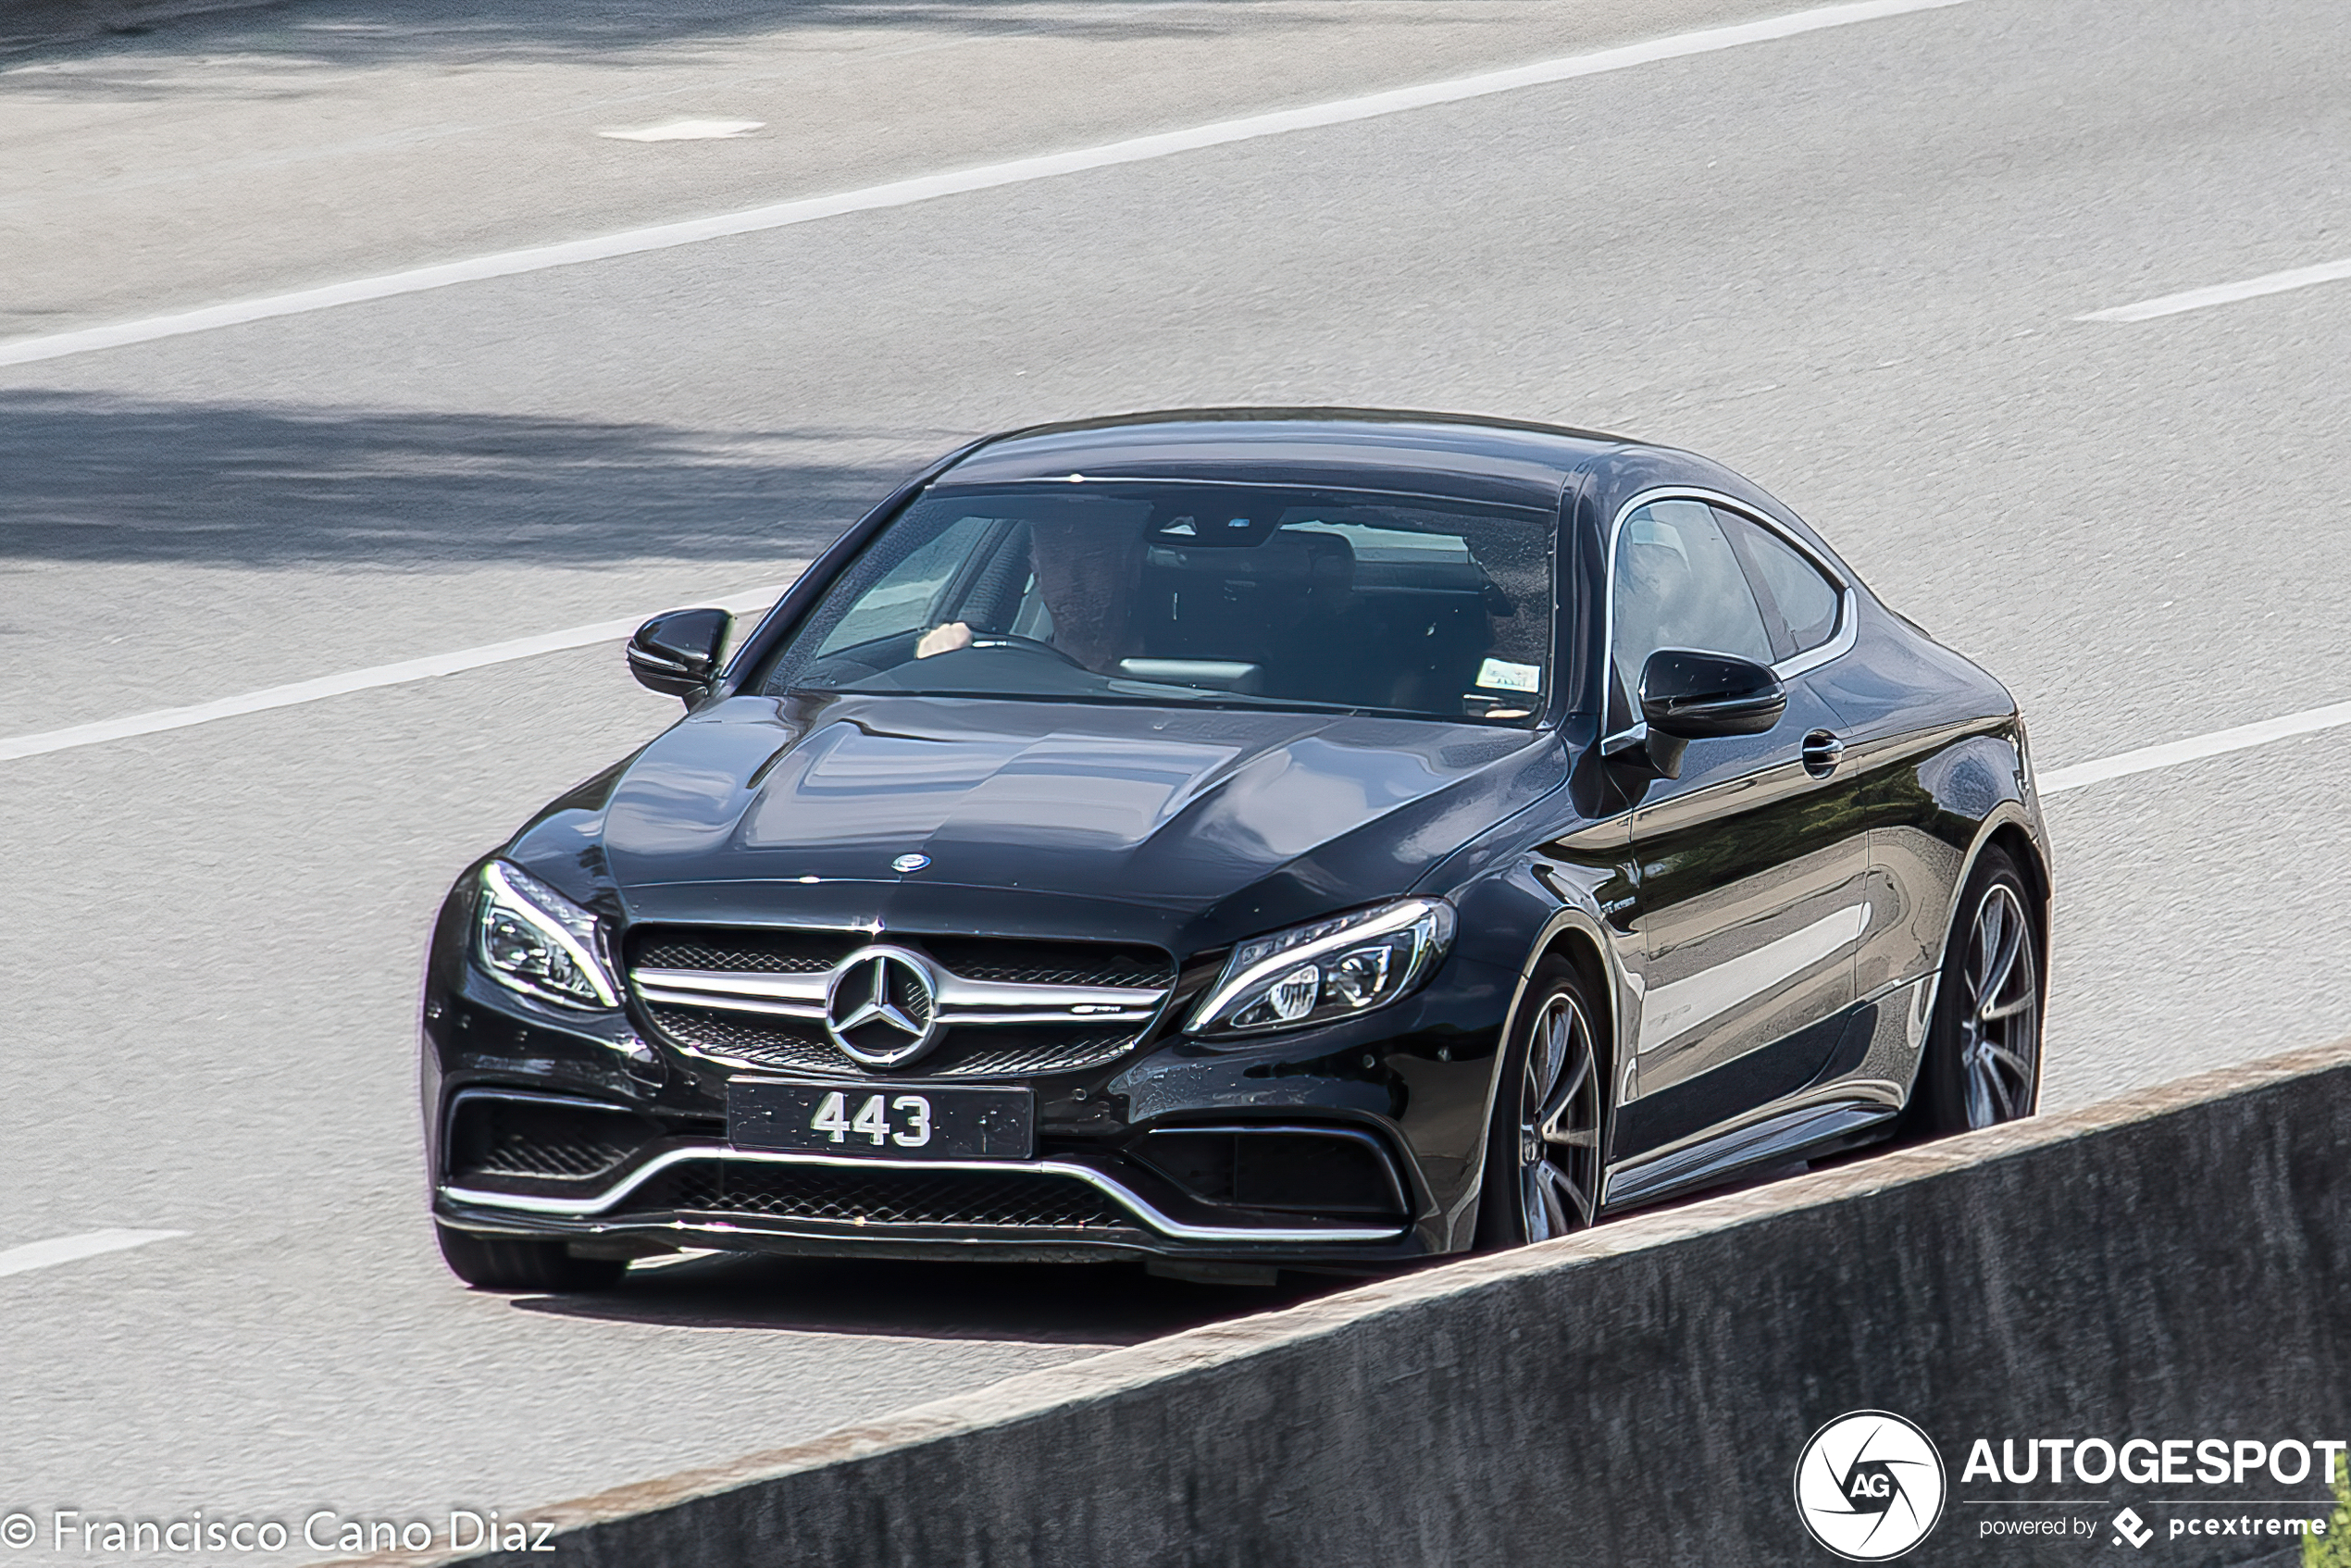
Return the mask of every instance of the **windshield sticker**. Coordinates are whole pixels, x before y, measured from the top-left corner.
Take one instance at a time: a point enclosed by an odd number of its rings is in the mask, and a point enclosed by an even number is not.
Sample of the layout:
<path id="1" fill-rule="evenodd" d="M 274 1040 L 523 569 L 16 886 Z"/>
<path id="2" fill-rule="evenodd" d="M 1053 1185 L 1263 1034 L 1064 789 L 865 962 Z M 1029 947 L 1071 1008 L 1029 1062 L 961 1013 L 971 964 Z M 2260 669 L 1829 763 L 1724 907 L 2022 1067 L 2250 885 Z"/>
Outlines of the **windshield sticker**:
<path id="1" fill-rule="evenodd" d="M 1521 692 L 1535 692 L 1540 690 L 1541 671 L 1538 666 L 1486 658 L 1481 665 L 1476 680 L 1477 687 Z"/>

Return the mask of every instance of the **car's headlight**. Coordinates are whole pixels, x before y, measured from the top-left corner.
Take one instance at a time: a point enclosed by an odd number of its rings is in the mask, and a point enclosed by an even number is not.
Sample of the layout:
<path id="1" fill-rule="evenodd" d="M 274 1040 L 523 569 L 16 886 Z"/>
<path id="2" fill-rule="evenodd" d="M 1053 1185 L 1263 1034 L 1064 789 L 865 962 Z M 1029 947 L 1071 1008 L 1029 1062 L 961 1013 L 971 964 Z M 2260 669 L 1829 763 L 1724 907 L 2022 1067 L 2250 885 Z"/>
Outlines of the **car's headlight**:
<path id="1" fill-rule="evenodd" d="M 529 996 L 572 1007 L 607 1009 L 619 1005 L 618 989 L 603 958 L 597 918 L 547 885 L 511 865 L 493 861 L 483 869 L 475 931 L 476 959 L 493 978 Z"/>
<path id="2" fill-rule="evenodd" d="M 1191 1016 L 1188 1032 L 1209 1035 L 1254 1033 L 1323 1023 L 1396 1001 L 1426 979 L 1449 945 L 1455 925 L 1452 908 L 1442 900 L 1415 898 L 1329 918 L 1245 941 L 1236 946 L 1220 978 Z"/>

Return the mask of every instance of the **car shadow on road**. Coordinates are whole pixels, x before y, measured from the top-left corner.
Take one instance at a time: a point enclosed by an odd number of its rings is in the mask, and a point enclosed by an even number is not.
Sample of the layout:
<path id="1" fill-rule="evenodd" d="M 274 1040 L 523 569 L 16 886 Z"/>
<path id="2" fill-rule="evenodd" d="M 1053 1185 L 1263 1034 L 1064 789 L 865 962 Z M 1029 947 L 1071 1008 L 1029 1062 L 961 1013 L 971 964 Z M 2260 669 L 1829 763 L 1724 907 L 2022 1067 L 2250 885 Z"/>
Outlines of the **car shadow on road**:
<path id="1" fill-rule="evenodd" d="M 16 50 L 90 55 L 97 39 L 106 71 L 38 83 L 44 92 L 207 92 L 202 77 L 170 69 L 183 55 L 234 55 L 248 63 L 275 58 L 301 65 L 370 66 L 416 60 L 454 66 L 509 59 L 599 59 L 633 63 L 753 36 L 792 39 L 803 48 L 853 48 L 874 44 L 903 52 L 974 39 L 1022 34 L 1109 38 L 1139 43 L 1226 31 L 1251 13 L 1272 13 L 1289 28 L 1337 20 L 1337 0 L 1189 0 L 1180 5 L 1101 4 L 1100 0 L 573 0 L 561 6 L 519 6 L 466 0 L 19 0 L 0 18 L 0 59 Z M 161 77 L 142 71 L 149 63 L 166 68 Z"/>
<path id="2" fill-rule="evenodd" d="M 32 390 L 0 393 L 0 564 L 118 561 L 263 567 L 305 564 L 417 569 L 506 562 L 574 566 L 647 559 L 805 559 L 831 541 L 863 511 L 959 439 L 943 431 L 699 429 L 646 424 L 442 412 L 161 401 Z"/>
<path id="3" fill-rule="evenodd" d="M 1138 1263 L 976 1263 L 742 1256 L 708 1258 L 632 1274 L 615 1290 L 574 1296 L 518 1298 L 516 1310 L 549 1315 L 682 1327 L 982 1341 L 1110 1346 L 1133 1344 L 1205 1324 L 1290 1305 L 1349 1287 L 1350 1278 L 1284 1273 L 1271 1287 L 1205 1285 L 1148 1276 Z"/>

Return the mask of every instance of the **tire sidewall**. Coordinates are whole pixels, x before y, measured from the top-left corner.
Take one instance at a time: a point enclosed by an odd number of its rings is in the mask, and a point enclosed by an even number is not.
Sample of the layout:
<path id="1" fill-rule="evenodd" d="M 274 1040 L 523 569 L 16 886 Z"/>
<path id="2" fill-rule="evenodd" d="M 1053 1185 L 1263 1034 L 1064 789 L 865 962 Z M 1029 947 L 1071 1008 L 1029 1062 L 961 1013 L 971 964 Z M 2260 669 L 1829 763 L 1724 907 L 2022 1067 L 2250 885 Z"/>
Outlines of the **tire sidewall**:
<path id="1" fill-rule="evenodd" d="M 2025 1106 L 2012 1121 L 2036 1114 L 2045 1060 L 2042 1038 L 2046 1031 L 2046 952 L 2042 913 L 2012 855 L 1996 845 L 1984 850 L 1957 904 L 1936 984 L 1933 1023 L 1905 1117 L 1909 1138 L 1922 1140 L 1969 1131 L 1961 1044 L 1960 1014 L 1966 1004 L 1964 971 L 1977 912 L 1994 886 L 2005 883 L 2014 893 L 2026 920 L 2037 996 L 2033 1075 Z"/>
<path id="2" fill-rule="evenodd" d="M 1596 1052 L 1594 1070 L 1598 1078 L 1600 1120 L 1605 1130 L 1612 1110 L 1606 1057 L 1599 1051 L 1598 1016 L 1581 975 L 1568 960 L 1554 952 L 1542 958 L 1530 975 L 1499 1053 L 1483 1160 L 1474 1249 L 1483 1252 L 1525 1245 L 1526 1239 L 1519 1199 L 1517 1158 L 1518 1117 L 1528 1051 L 1536 1024 L 1552 999 L 1564 993 L 1582 1013 Z M 1603 1133 L 1598 1168 L 1605 1170 L 1606 1137 Z"/>
<path id="3" fill-rule="evenodd" d="M 563 1241 L 479 1236 L 434 1221 L 441 1254 L 453 1274 L 473 1288 L 498 1293 L 567 1292 L 607 1288 L 619 1282 L 628 1265 L 619 1260 L 573 1258 Z"/>

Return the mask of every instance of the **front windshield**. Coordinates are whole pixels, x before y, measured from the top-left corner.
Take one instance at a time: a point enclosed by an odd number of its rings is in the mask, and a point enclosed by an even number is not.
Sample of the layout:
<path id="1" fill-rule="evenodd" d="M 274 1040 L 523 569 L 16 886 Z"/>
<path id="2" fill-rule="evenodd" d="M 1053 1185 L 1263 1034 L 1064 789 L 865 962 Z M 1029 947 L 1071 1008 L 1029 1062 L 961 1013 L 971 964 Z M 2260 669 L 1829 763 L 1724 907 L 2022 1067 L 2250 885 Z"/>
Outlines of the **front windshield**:
<path id="1" fill-rule="evenodd" d="M 757 687 L 776 696 L 793 690 L 1325 709 L 1524 724 L 1539 713 L 1551 657 L 1550 514 L 1435 498 L 1209 483 L 1082 481 L 972 491 L 934 490 L 893 520 L 837 579 L 771 663 Z"/>

